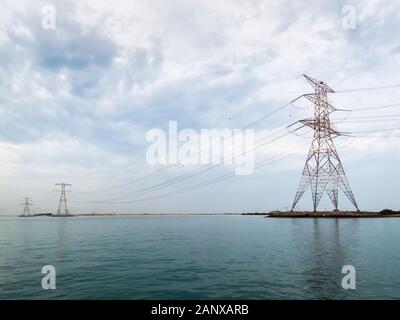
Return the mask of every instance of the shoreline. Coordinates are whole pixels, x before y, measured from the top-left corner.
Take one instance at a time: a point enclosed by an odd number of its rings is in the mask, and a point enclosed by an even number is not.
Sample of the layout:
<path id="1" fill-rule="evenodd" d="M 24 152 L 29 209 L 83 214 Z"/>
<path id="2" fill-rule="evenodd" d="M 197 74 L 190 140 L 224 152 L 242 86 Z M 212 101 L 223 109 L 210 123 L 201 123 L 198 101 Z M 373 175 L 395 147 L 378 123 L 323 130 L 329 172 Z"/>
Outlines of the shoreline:
<path id="1" fill-rule="evenodd" d="M 27 216 L 19 215 L 17 216 L 22 218 L 45 217 L 102 217 L 125 216 L 181 216 L 238 216 L 245 215 L 242 213 L 125 213 L 89 213 L 87 214 L 71 214 L 67 215 L 47 214 L 37 214 Z M 267 215 L 264 212 L 263 216 Z M 15 216 L 14 214 L 9 216 Z"/>
<path id="2" fill-rule="evenodd" d="M 310 211 L 300 211 L 298 212 L 271 212 L 266 215 L 266 218 L 388 218 L 399 217 L 400 219 L 400 214 L 395 212 L 391 213 L 372 212 L 366 211 L 359 211 L 361 212 L 353 211 L 336 211 L 338 212 L 330 211 L 316 211 L 318 212 Z"/>
<path id="3" fill-rule="evenodd" d="M 258 212 L 252 213 L 153 213 L 126 213 L 128 214 L 120 213 L 89 213 L 77 214 L 61 215 L 46 213 L 48 214 L 37 214 L 26 216 L 19 215 L 18 217 L 25 218 L 48 217 L 58 218 L 81 217 L 129 217 L 136 216 L 141 217 L 145 216 L 149 217 L 156 216 L 170 217 L 185 216 L 262 216 L 265 218 L 391 218 L 396 217 L 400 218 L 400 213 L 396 212 L 381 212 L 363 211 L 359 212 L 353 211 L 339 211 L 335 212 L 331 211 L 319 211 L 315 212 L 311 211 L 286 212 L 280 211 L 273 211 L 262 213 Z"/>

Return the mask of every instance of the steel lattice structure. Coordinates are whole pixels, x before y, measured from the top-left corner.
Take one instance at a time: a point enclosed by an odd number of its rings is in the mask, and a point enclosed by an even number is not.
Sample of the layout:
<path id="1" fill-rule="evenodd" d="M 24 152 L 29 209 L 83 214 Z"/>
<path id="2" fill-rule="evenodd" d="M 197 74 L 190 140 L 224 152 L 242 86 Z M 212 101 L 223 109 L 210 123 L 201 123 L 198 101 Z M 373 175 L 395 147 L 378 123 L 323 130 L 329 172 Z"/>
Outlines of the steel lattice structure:
<path id="1" fill-rule="evenodd" d="M 25 197 L 23 201 L 25 201 L 20 205 L 24 205 L 24 209 L 22 215 L 23 216 L 30 216 L 31 214 L 30 210 L 30 206 L 32 206 L 32 202 L 31 204 L 30 199 L 29 197 Z"/>
<path id="2" fill-rule="evenodd" d="M 66 190 L 66 186 L 71 186 L 71 184 L 61 183 L 57 183 L 56 185 L 61 187 L 60 195 L 59 206 L 57 213 L 59 215 L 69 215 L 68 206 L 67 208 Z"/>
<path id="3" fill-rule="evenodd" d="M 335 130 L 330 120 L 330 114 L 337 110 L 328 101 L 328 94 L 335 91 L 322 81 L 303 75 L 314 89 L 314 93 L 301 96 L 312 102 L 314 106 L 314 118 L 306 119 L 299 121 L 304 125 L 308 126 L 314 130 L 313 140 L 306 161 L 292 207 L 293 211 L 309 185 L 311 188 L 314 212 L 316 211 L 322 196 L 326 192 L 334 206 L 334 210 L 338 211 L 338 190 L 341 190 L 355 207 L 359 211 L 358 206 L 352 191 L 333 141 L 334 138 L 340 135 L 339 131 Z"/>

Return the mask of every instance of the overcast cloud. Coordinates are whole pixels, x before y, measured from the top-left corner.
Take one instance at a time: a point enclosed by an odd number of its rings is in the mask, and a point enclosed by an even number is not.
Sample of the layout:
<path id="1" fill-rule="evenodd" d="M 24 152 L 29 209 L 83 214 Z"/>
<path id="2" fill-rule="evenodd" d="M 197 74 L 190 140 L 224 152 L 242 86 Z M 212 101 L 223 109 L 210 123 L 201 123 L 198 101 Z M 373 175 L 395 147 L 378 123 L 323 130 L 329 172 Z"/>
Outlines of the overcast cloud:
<path id="1" fill-rule="evenodd" d="M 179 128 L 241 128 L 311 89 L 300 75 L 304 73 L 323 80 L 336 90 L 343 90 L 400 84 L 400 18 L 400 4 L 396 1 L 291 1 L 232 0 L 112 1 L 38 1 L 4 0 L 0 5 L 0 214 L 18 213 L 21 197 L 31 196 L 37 211 L 55 211 L 58 200 L 54 182 L 67 182 L 73 185 L 69 195 L 71 212 L 249 212 L 282 209 L 291 205 L 310 143 L 311 131 L 304 130 L 257 151 L 257 162 L 296 149 L 298 154 L 257 170 L 251 176 L 240 176 L 193 192 L 177 193 L 160 199 L 155 197 L 234 171 L 233 166 L 222 166 L 172 186 L 141 196 L 136 195 L 137 190 L 152 186 L 197 168 L 177 166 L 158 172 L 163 167 L 149 166 L 146 161 L 146 132 L 153 128 L 167 129 L 168 121 L 177 120 Z M 336 142 L 352 187 L 361 209 L 373 210 L 388 207 L 398 210 L 400 130 L 393 130 L 361 138 L 338 138 Z M 382 90 L 371 90 L 331 95 L 332 101 L 338 108 L 353 109 L 400 103 L 400 88 Z M 398 122 L 350 122 L 352 116 L 379 116 L 399 113 L 399 107 L 336 115 L 338 129 L 348 132 L 400 127 Z M 270 132 L 312 115 L 312 110 L 300 102 L 299 109 L 289 107 L 256 124 L 253 128 Z M 51 4 L 56 10 L 56 29 L 48 31 L 42 27 L 42 7 Z M 346 4 L 356 8 L 356 29 L 343 28 L 343 8 Z M 101 202 L 117 199 L 123 202 L 148 197 L 155 199 L 126 204 L 83 203 L 88 200 Z M 301 209 L 311 209 L 311 196 L 308 192 L 299 204 Z M 352 208 L 342 194 L 339 202 L 342 208 Z M 152 176 L 134 183 L 129 183 L 152 172 Z M 326 197 L 320 208 L 331 208 Z M 90 192 L 109 188 L 103 192 Z"/>

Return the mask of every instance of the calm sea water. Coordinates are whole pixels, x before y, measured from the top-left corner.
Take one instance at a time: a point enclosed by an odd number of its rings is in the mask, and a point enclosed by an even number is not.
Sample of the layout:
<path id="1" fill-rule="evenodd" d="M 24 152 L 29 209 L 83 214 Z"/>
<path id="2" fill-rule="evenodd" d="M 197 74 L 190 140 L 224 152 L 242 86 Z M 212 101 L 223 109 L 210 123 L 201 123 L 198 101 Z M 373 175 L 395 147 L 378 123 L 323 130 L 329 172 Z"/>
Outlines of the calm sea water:
<path id="1" fill-rule="evenodd" d="M 30 218 L 0 217 L 0 298 L 5 299 L 360 299 L 400 299 L 400 219 L 267 219 L 259 216 L 151 216 L 117 217 Z M 41 267 L 47 264 L 55 265 L 57 273 L 57 289 L 52 291 L 46 291 L 41 288 Z M 342 266 L 352 264 L 357 270 L 357 289 L 346 291 L 341 288 Z"/>

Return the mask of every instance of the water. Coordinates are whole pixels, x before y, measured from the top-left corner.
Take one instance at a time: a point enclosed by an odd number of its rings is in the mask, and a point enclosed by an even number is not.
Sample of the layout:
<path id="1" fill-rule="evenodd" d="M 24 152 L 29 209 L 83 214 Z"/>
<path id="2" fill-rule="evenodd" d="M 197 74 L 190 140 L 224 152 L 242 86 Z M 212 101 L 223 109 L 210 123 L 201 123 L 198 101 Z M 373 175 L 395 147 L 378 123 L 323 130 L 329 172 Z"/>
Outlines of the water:
<path id="1" fill-rule="evenodd" d="M 0 298 L 5 299 L 348 299 L 400 299 L 400 219 L 266 219 L 260 216 L 119 216 L 115 217 L 31 218 L 0 217 Z M 41 289 L 41 267 L 47 264 L 55 265 L 57 273 L 57 289 L 52 291 Z M 350 264 L 357 269 L 357 289 L 345 291 L 341 286 L 341 267 Z"/>

